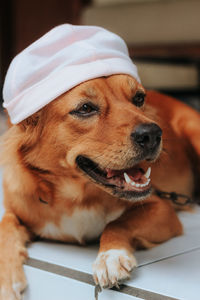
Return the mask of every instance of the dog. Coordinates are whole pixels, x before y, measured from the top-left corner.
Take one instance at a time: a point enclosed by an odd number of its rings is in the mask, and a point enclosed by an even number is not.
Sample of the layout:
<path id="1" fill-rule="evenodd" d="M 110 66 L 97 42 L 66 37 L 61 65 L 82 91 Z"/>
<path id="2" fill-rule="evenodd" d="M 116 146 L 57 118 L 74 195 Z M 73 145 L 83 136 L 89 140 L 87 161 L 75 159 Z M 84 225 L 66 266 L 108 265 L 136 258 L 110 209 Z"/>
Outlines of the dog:
<path id="1" fill-rule="evenodd" d="M 1 299 L 21 299 L 21 292 L 26 288 L 26 281 L 23 271 L 23 264 L 27 257 L 26 244 L 38 237 L 70 243 L 84 244 L 100 238 L 99 252 L 93 266 L 94 282 L 104 288 L 115 286 L 129 277 L 131 272 L 137 265 L 133 252 L 140 248 L 150 248 L 184 232 L 175 210 L 180 207 L 169 200 L 162 199 L 154 192 L 158 190 L 179 193 L 192 197 L 200 174 L 200 114 L 186 105 L 172 98 L 153 91 L 146 91 L 141 84 L 129 75 L 113 75 L 86 81 L 68 91 L 17 125 L 12 125 L 1 139 L 1 163 L 4 169 L 3 180 L 5 214 L 0 224 L 0 291 Z"/>

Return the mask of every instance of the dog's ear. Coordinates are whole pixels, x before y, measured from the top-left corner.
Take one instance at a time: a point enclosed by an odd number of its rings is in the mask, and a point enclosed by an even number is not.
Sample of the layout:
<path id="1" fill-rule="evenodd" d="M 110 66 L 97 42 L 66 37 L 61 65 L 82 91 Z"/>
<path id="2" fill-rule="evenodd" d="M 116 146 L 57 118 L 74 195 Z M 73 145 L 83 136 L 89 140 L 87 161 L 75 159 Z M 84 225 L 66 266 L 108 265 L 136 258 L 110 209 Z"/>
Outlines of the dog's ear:
<path id="1" fill-rule="evenodd" d="M 32 129 L 37 126 L 41 117 L 41 110 L 40 110 L 19 123 L 19 127 L 20 126 L 22 130 L 26 130 L 28 128 L 32 128 Z"/>
<path id="2" fill-rule="evenodd" d="M 21 157 L 25 158 L 26 155 L 33 149 L 34 145 L 36 145 L 43 128 L 42 115 L 42 110 L 40 110 L 24 120 L 20 122 L 17 126 L 20 130 L 21 132 L 21 142 L 19 146 L 18 150 L 21 156 Z"/>

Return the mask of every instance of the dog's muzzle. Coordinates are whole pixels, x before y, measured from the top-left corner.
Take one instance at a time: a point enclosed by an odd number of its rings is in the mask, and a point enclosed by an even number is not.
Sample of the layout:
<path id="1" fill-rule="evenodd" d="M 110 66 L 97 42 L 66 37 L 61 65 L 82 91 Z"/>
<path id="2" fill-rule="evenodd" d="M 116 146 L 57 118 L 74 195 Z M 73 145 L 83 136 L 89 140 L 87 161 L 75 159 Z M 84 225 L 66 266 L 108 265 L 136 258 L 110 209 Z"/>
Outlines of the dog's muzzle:
<path id="1" fill-rule="evenodd" d="M 131 134 L 131 138 L 134 144 L 138 147 L 140 151 L 142 151 L 143 156 L 147 159 L 153 159 L 156 154 L 158 151 L 161 142 L 162 132 L 161 128 L 156 124 L 154 123 L 151 123 L 147 124 L 140 124 Z"/>

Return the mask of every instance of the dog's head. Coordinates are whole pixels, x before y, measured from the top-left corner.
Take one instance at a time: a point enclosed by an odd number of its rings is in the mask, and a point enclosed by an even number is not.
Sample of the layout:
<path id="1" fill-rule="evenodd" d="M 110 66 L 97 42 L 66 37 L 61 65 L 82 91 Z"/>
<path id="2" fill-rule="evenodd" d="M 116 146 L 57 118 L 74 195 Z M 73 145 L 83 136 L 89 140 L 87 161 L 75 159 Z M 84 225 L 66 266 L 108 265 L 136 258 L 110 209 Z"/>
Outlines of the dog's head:
<path id="1" fill-rule="evenodd" d="M 26 120 L 26 123 L 33 123 L 33 126 L 40 126 L 40 138 L 37 142 L 38 146 L 38 150 L 35 154 L 35 163 L 41 161 L 40 167 L 45 169 L 52 165 L 56 168 L 64 168 L 69 172 L 85 177 L 89 180 L 109 193 L 123 199 L 132 200 L 140 199 L 145 197 L 151 192 L 150 171 L 149 165 L 159 156 L 161 148 L 161 138 L 162 132 L 159 126 L 145 114 L 145 92 L 142 86 L 135 81 L 132 77 L 125 75 L 114 75 L 109 77 L 94 79 L 81 84 L 58 98 L 41 110 L 39 118 L 37 113 L 34 118 Z M 22 125 L 26 126 L 25 121 Z"/>

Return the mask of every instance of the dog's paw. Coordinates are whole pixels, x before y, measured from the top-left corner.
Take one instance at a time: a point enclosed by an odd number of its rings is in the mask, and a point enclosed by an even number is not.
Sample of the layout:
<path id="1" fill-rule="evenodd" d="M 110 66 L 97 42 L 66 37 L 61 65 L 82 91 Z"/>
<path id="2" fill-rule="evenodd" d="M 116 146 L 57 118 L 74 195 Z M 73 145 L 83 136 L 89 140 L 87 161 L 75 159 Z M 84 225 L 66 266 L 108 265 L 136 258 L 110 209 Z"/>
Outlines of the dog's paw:
<path id="1" fill-rule="evenodd" d="M 23 291 L 25 290 L 27 283 L 26 284 L 26 279 L 23 272 L 18 272 L 20 271 L 10 273 L 9 276 L 4 276 L 7 275 L 7 272 L 3 274 L 2 272 L 1 274 L 2 269 L 0 272 L 0 300 L 22 300 L 23 298 Z"/>
<path id="2" fill-rule="evenodd" d="M 118 250 L 119 249 L 112 249 L 105 252 L 101 252 L 97 257 L 93 265 L 93 271 L 94 275 L 93 275 L 95 283 L 101 287 L 101 288 L 105 288 L 115 286 L 119 287 L 118 286 L 123 280 L 128 279 L 133 268 L 137 266 L 136 260 L 134 256 L 126 250 L 122 249 Z"/>

